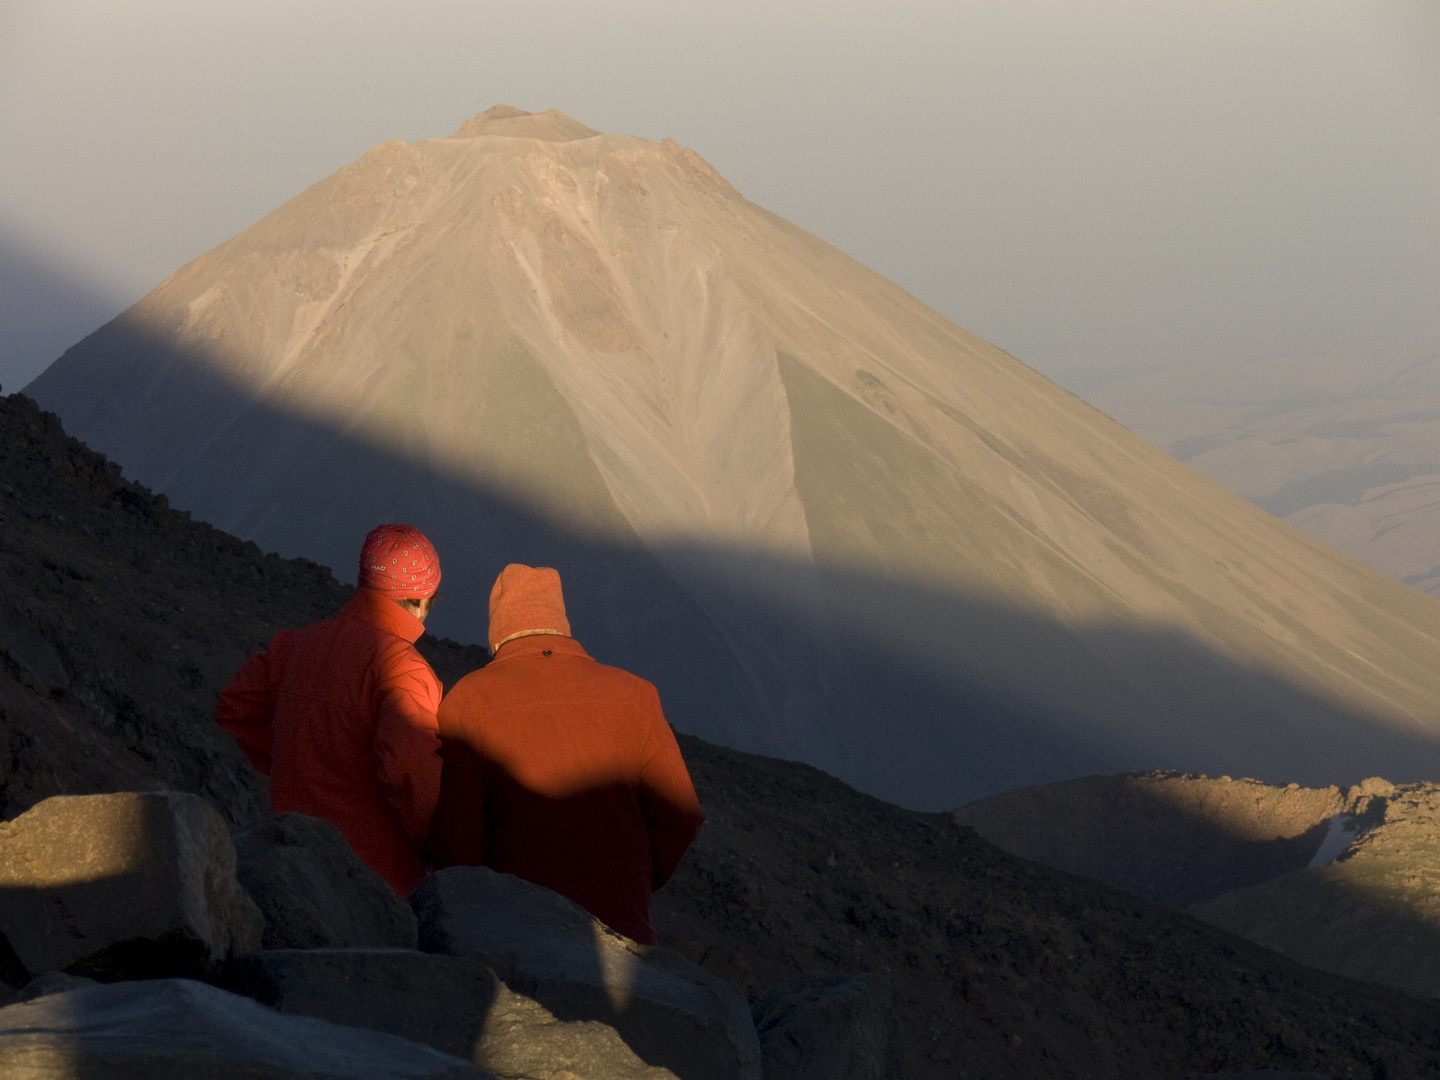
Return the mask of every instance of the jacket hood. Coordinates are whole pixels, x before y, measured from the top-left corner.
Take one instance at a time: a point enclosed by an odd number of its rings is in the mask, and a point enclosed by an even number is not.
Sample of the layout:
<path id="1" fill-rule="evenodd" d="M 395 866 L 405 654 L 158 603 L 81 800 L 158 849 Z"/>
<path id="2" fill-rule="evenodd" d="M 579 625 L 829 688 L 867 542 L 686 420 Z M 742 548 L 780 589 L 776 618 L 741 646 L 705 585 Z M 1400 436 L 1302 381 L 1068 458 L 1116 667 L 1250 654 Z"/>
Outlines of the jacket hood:
<path id="1" fill-rule="evenodd" d="M 511 564 L 506 566 L 497 579 L 490 595 L 490 611 L 489 637 L 492 653 L 507 641 L 522 637 L 545 634 L 570 637 L 570 625 L 566 616 L 559 573 L 553 568 L 533 567 L 521 564 Z"/>

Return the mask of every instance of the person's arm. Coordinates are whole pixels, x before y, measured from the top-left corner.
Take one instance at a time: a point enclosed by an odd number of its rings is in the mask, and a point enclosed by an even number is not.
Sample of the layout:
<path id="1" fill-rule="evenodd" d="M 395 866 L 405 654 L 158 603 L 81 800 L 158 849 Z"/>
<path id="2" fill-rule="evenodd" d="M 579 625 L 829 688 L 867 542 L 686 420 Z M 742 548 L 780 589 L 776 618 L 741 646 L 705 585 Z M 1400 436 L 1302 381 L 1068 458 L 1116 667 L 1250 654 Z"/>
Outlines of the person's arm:
<path id="1" fill-rule="evenodd" d="M 220 693 L 215 710 L 215 719 L 222 729 L 234 738 L 254 768 L 267 776 L 270 771 L 273 736 L 274 704 L 273 690 L 268 668 L 269 654 L 268 650 L 253 654 Z"/>
<path id="2" fill-rule="evenodd" d="M 639 774 L 638 796 L 650 839 L 653 889 L 659 889 L 670 879 L 704 822 L 704 813 L 673 733 L 664 718 L 657 690 L 646 682 L 638 706 L 649 735 L 646 747 L 646 760 Z"/>
<path id="3" fill-rule="evenodd" d="M 418 847 L 425 839 L 438 798 L 442 765 L 439 750 L 437 714 L 441 696 L 440 685 L 431 668 L 411 646 L 393 648 L 380 657 L 375 702 L 377 720 L 373 744 L 378 763 L 377 773 L 387 800 L 396 812 L 408 837 Z"/>

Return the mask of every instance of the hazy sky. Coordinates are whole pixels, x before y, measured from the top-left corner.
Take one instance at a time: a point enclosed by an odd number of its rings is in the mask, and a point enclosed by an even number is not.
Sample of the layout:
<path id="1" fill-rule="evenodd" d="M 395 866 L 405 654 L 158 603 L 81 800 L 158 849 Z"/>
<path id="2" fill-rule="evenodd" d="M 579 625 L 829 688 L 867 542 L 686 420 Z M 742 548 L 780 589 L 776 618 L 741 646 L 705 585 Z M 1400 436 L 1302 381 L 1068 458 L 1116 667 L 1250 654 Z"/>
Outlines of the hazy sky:
<path id="1" fill-rule="evenodd" d="M 0 0 L 0 384 L 13 391 L 62 349 L 148 291 L 165 276 L 378 142 L 449 134 L 467 117 L 501 101 L 534 111 L 556 106 L 595 128 L 676 140 L 699 151 L 748 198 L 804 226 L 1063 384 L 1081 389 L 1128 368 L 1210 360 L 1377 352 L 1440 344 L 1440 4 L 1432 0 L 1036 0 L 856 3 L 837 0 L 430 3 Z"/>

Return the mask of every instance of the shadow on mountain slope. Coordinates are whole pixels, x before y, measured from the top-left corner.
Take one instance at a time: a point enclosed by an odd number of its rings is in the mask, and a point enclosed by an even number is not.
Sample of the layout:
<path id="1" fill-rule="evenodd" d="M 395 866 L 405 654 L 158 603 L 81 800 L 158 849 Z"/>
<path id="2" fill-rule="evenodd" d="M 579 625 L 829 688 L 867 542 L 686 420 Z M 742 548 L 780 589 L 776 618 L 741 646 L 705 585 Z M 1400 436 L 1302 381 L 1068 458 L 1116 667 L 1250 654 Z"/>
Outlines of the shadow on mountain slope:
<path id="1" fill-rule="evenodd" d="M 810 762 L 874 794 L 917 809 L 944 809 L 986 794 L 1073 776 L 1150 767 L 1241 773 L 1320 784 L 1380 773 L 1403 780 L 1440 774 L 1440 741 L 1352 710 L 1221 654 L 1183 633 L 1155 625 L 1072 625 L 986 597 L 852 567 L 812 566 L 752 551 L 680 544 L 647 551 L 616 510 L 599 529 L 570 528 L 532 507 L 525 492 L 492 485 L 424 461 L 423 417 L 417 417 L 415 450 L 392 450 L 349 430 L 264 401 L 215 373 L 204 357 L 187 354 L 136 328 L 80 343 L 28 388 L 42 405 L 61 410 L 67 429 L 197 516 L 270 550 L 324 562 L 348 577 L 361 537 L 380 520 L 410 520 L 432 535 L 445 565 L 445 583 L 433 624 L 438 633 L 483 640 L 490 584 L 507 561 L 552 565 L 562 573 L 576 635 L 598 659 L 628 668 L 656 682 L 676 727 L 735 748 Z M 565 440 L 581 449 L 558 461 L 589 474 L 575 483 L 604 488 L 576 430 L 561 430 L 552 410 L 529 417 L 505 417 L 519 454 L 547 454 Z M 135 424 L 136 387 L 145 421 Z"/>

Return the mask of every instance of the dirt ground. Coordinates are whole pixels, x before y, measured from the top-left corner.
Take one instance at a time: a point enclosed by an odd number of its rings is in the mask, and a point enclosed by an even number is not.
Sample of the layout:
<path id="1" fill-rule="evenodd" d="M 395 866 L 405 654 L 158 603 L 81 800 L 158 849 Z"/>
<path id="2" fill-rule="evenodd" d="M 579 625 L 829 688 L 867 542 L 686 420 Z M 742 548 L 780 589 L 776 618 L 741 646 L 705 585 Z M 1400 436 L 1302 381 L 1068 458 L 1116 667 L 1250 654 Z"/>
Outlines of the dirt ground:
<path id="1" fill-rule="evenodd" d="M 895 999 L 889 1077 L 915 1080 L 944 1077 L 1164 1078 L 1225 1069 L 1308 1069 L 1334 1077 L 1418 1078 L 1440 1076 L 1440 1006 L 1306 968 L 1208 925 L 1101 885 L 1007 855 L 947 816 L 913 813 L 866 796 L 807 766 L 732 752 L 685 736 L 681 740 L 710 819 L 675 880 L 657 896 L 656 919 L 663 941 L 755 994 L 777 981 L 810 971 L 875 971 L 889 980 Z M 55 419 L 16 395 L 0 399 L 0 814 L 9 819 L 50 794 L 169 787 L 205 794 L 237 825 L 264 813 L 264 785 L 209 719 L 215 693 L 246 656 L 278 629 L 329 616 L 349 594 L 322 566 L 270 556 L 170 508 L 63 433 Z M 484 660 L 481 648 L 428 639 L 422 646 L 447 685 Z"/>

